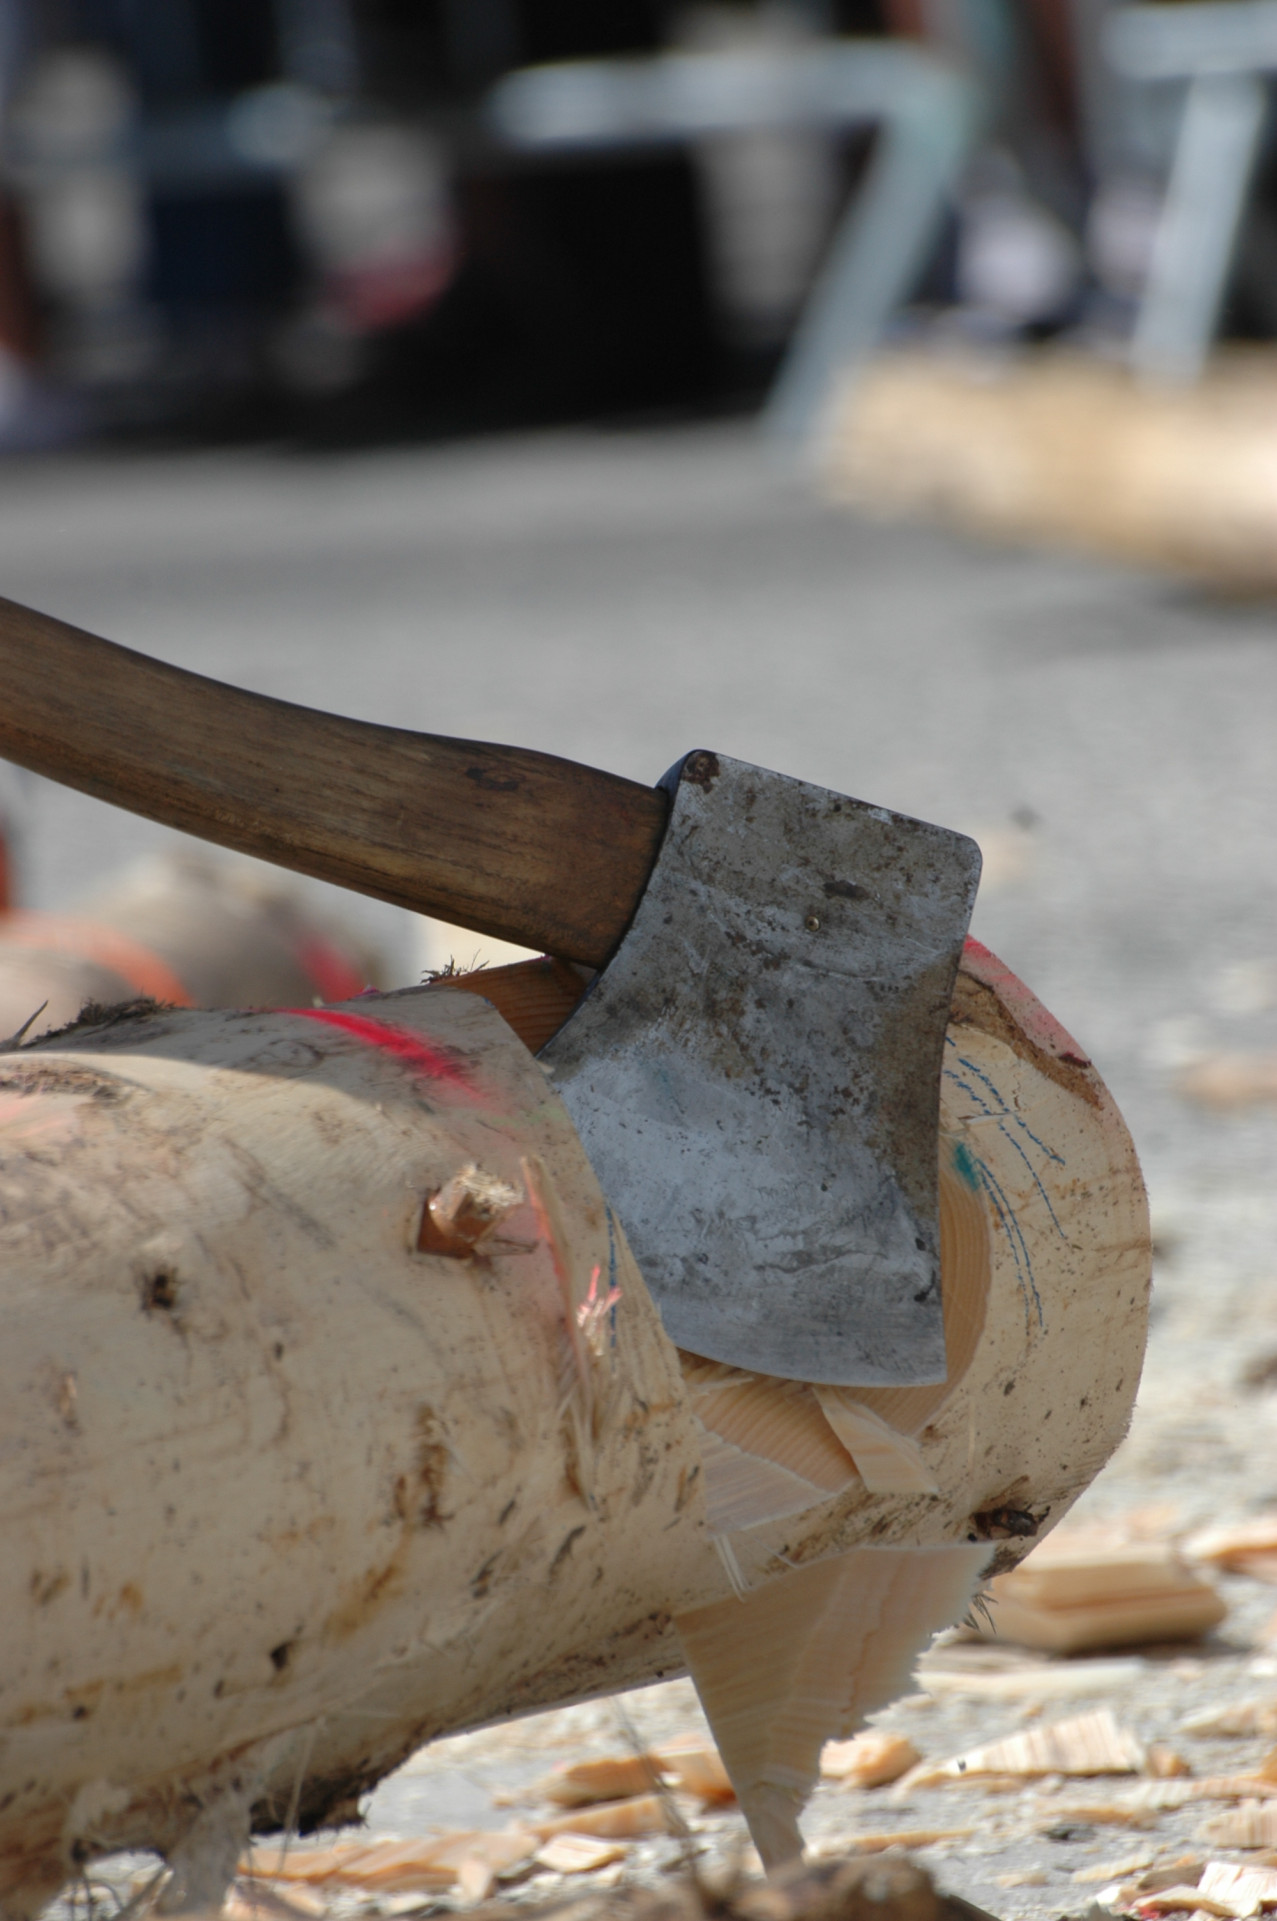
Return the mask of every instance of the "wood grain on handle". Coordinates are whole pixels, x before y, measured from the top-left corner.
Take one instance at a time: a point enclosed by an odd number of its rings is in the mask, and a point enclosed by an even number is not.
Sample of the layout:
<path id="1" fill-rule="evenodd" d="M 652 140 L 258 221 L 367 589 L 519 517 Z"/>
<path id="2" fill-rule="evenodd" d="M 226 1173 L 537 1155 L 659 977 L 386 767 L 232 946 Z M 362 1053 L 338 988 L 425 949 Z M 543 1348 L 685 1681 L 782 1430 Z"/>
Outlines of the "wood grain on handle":
<path id="1" fill-rule="evenodd" d="M 625 779 L 534 751 L 409 732 L 334 716 L 248 692 L 158 662 L 0 598 L 0 756 L 94 796 L 233 849 L 492 935 L 593 965 L 602 964 L 626 928 L 651 872 L 668 808 L 664 794 Z"/>

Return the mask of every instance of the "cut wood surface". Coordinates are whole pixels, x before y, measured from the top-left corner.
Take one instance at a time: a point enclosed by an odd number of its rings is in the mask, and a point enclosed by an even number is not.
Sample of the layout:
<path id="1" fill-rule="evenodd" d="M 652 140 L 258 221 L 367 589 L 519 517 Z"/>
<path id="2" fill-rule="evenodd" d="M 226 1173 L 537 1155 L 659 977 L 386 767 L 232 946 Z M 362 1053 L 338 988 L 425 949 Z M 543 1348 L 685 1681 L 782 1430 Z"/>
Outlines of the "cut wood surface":
<path id="1" fill-rule="evenodd" d="M 952 1377 L 947 1385 L 857 1396 L 882 1424 L 912 1442 L 938 1492 L 873 1491 L 812 1387 L 711 1370 L 672 1349 L 552 1085 L 490 1004 L 446 984 L 338 1007 L 263 1014 L 168 1013 L 86 1029 L 0 1055 L 0 1273 L 7 1337 L 1 1348 L 0 1563 L 0 1882 L 15 1913 L 47 1896 L 73 1861 L 128 1845 L 166 1851 L 188 1905 L 219 1898 L 246 1833 L 343 1819 L 363 1791 L 431 1736 L 691 1668 L 739 1799 L 765 1855 L 784 1856 L 823 1749 L 903 1686 L 929 1630 L 955 1618 L 988 1568 L 1013 1565 L 1094 1475 L 1126 1428 L 1143 1353 L 1149 1256 L 1142 1187 L 1128 1136 L 1096 1073 L 1029 993 L 975 945 L 958 980 L 942 1106 L 942 1254 Z M 418 1251 L 425 1202 L 471 1166 L 518 1190 L 518 1202 L 467 1257 Z"/>
<path id="2" fill-rule="evenodd" d="M 628 925 L 651 870 L 668 810 L 663 792 L 546 754 L 371 725 L 250 693 L 165 664 L 0 598 L 0 755 L 37 773 L 236 850 L 501 938 L 597 966 L 605 960 Z"/>
<path id="3" fill-rule="evenodd" d="M 1251 349 L 1220 355 L 1200 382 L 1186 386 L 1143 385 L 1117 364 L 1053 350 L 1010 356 L 888 352 L 846 388 L 828 425 L 825 447 L 827 485 L 836 496 L 872 514 L 938 519 L 1001 538 L 1066 544 L 1249 590 L 1277 590 L 1277 354 Z"/>

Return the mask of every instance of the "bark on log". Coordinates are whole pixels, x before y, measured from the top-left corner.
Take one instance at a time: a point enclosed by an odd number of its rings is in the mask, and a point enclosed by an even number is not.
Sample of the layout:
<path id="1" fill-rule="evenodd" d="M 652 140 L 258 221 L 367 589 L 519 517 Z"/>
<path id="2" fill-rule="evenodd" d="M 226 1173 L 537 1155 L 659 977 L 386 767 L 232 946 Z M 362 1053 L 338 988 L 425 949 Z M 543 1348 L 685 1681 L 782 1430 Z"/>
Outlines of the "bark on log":
<path id="1" fill-rule="evenodd" d="M 959 1612 L 984 1571 L 1012 1564 L 1092 1477 L 1125 1431 L 1142 1357 L 1149 1258 L 1143 1195 L 1129 1136 L 1093 1069 L 1020 984 L 974 947 L 958 983 L 942 1112 L 943 1265 L 952 1377 L 945 1387 L 861 1394 L 850 1408 L 802 1385 L 734 1375 L 673 1350 L 547 1076 L 488 1002 L 445 985 L 332 1008 L 263 1014 L 160 1013 L 0 1053 L 0 1287 L 3 1291 L 0 1618 L 0 1897 L 9 1913 L 29 1912 L 79 1860 L 126 1845 L 159 1847 L 193 1900 L 210 1898 L 246 1832 L 348 1818 L 359 1794 L 430 1737 L 691 1668 L 754 1833 L 771 1859 L 791 1853 L 820 1748 L 906 1684 L 917 1646 Z M 421 1252 L 425 1203 L 472 1168 L 514 1194 L 476 1251 Z M 434 1215 L 468 1220 L 455 1194 Z"/>

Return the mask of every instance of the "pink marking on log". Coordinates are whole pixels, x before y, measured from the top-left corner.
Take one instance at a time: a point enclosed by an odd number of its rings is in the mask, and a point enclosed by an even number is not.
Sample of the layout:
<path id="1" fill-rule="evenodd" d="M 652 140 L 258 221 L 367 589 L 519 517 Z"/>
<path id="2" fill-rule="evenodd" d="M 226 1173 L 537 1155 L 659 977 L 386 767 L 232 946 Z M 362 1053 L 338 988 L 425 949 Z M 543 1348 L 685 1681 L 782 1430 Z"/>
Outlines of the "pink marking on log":
<path id="1" fill-rule="evenodd" d="M 324 936 L 308 930 L 295 941 L 295 952 L 299 963 L 320 997 L 327 1002 L 341 1001 L 356 997 L 366 990 L 365 976 L 335 944 Z"/>
<path id="2" fill-rule="evenodd" d="M 963 967 L 981 983 L 993 989 L 1007 1011 L 1030 1040 L 1047 1052 L 1070 1066 L 1089 1068 L 1092 1064 L 1079 1045 L 1025 984 L 995 955 L 972 937 L 967 937 L 964 947 Z"/>
<path id="3" fill-rule="evenodd" d="M 292 1008 L 279 1011 L 330 1026 L 364 1044 L 388 1053 L 419 1073 L 463 1092 L 472 1092 L 471 1080 L 465 1069 L 446 1053 L 409 1030 L 361 1015 L 325 1008 Z"/>

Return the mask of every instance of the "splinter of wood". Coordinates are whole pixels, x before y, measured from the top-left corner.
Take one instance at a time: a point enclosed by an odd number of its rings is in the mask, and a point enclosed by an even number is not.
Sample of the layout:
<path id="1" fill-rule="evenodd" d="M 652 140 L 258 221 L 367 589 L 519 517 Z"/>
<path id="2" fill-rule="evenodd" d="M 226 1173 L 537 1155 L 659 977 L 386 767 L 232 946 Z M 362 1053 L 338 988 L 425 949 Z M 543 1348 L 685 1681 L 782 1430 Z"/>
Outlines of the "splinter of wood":
<path id="1" fill-rule="evenodd" d="M 428 1197 L 423 1208 L 416 1245 L 419 1252 L 468 1259 L 499 1224 L 524 1198 L 519 1189 L 469 1164 Z"/>

